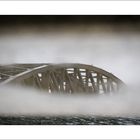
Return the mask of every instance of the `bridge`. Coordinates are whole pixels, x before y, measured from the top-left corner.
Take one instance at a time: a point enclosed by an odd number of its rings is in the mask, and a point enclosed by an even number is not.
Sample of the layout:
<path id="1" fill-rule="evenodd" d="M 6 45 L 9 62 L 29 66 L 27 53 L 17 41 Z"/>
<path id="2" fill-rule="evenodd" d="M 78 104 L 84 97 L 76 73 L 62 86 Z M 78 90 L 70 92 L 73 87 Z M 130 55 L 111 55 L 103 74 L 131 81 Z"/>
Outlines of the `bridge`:
<path id="1" fill-rule="evenodd" d="M 119 91 L 124 84 L 121 80 L 114 75 L 102 69 L 98 68 L 94 66 L 82 64 L 69 63 L 65 63 L 63 64 L 18 64 L 4 65 L 0 65 L 0 83 L 1 85 L 10 84 L 19 84 L 24 86 L 33 87 L 41 90 L 45 90 L 50 93 L 65 93 L 69 94 L 80 93 L 103 94 L 114 93 Z"/>

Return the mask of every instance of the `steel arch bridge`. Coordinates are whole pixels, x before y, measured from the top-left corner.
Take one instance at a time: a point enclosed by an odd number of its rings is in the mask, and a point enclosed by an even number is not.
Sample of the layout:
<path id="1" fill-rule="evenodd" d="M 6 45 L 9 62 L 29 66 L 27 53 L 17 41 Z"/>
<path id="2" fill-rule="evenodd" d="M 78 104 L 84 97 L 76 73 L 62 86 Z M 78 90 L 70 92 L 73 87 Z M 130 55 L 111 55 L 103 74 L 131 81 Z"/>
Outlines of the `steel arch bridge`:
<path id="1" fill-rule="evenodd" d="M 119 91 L 124 84 L 121 80 L 112 74 L 102 69 L 89 65 L 81 64 L 70 63 L 66 63 L 62 64 L 20 64 L 4 65 L 0 65 L 0 85 L 12 83 L 16 84 L 20 84 L 25 86 L 29 86 L 45 90 L 50 93 L 66 93 L 70 94 L 75 93 L 91 93 L 96 94 L 113 93 Z"/>

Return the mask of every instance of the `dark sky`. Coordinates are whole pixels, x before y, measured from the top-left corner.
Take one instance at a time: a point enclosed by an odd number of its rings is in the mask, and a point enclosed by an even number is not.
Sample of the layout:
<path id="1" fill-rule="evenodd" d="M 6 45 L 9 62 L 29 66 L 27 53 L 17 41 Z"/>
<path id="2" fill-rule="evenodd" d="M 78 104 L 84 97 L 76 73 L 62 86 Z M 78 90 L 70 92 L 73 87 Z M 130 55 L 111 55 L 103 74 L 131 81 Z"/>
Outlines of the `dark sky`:
<path id="1" fill-rule="evenodd" d="M 79 15 L 46 15 L 33 15 L 18 15 L 20 16 L 15 15 L 9 16 L 11 15 L 4 16 L 6 15 L 1 15 L 0 18 L 0 24 L 1 26 L 8 25 L 22 25 L 39 24 L 91 24 L 95 23 L 104 24 L 108 23 L 112 24 L 114 23 L 116 24 L 129 23 L 131 24 L 140 23 L 140 16 L 134 16 L 113 15 L 103 16 L 105 15 L 83 15 L 85 16 Z"/>

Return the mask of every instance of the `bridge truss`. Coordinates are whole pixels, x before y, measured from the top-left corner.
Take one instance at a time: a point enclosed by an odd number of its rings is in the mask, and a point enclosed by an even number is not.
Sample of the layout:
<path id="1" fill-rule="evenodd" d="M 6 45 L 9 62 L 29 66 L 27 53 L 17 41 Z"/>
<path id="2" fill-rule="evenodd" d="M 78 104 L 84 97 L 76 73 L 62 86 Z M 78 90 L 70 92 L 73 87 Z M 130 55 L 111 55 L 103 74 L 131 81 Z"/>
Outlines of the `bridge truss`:
<path id="1" fill-rule="evenodd" d="M 84 93 L 103 94 L 114 93 L 119 91 L 120 89 L 124 84 L 121 80 L 112 74 L 106 71 L 96 67 L 90 65 L 70 63 L 66 64 L 20 64 L 4 65 L 0 65 L 0 83 L 1 85 L 10 83 L 23 85 L 24 86 L 28 86 L 40 89 L 41 90 L 45 90 L 50 93 L 65 93 L 69 94 L 78 93 Z"/>

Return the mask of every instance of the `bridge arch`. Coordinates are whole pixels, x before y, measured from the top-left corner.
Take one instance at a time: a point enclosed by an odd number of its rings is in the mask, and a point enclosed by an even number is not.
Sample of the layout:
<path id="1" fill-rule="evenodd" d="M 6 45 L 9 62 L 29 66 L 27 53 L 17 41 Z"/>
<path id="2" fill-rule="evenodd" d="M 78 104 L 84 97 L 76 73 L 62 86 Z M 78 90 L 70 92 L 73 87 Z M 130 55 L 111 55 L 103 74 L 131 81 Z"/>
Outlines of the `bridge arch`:
<path id="1" fill-rule="evenodd" d="M 6 84 L 11 83 L 20 84 L 26 86 L 30 86 L 41 89 L 45 90 L 51 93 L 55 92 L 62 93 L 71 93 L 69 94 L 76 93 L 87 93 L 100 94 L 116 92 L 119 90 L 124 83 L 118 78 L 114 75 L 104 70 L 91 65 L 67 63 L 62 63 L 64 64 L 40 64 L 35 66 L 35 64 L 30 64 L 32 65 L 27 64 L 22 65 L 22 64 L 13 65 L 13 67 L 20 68 L 25 68 L 25 70 L 14 75 L 3 81 L 2 84 Z M 31 65 L 33 66 L 32 68 Z"/>

